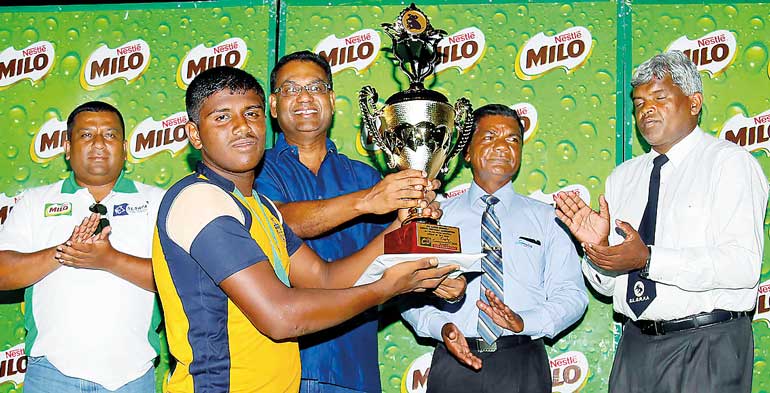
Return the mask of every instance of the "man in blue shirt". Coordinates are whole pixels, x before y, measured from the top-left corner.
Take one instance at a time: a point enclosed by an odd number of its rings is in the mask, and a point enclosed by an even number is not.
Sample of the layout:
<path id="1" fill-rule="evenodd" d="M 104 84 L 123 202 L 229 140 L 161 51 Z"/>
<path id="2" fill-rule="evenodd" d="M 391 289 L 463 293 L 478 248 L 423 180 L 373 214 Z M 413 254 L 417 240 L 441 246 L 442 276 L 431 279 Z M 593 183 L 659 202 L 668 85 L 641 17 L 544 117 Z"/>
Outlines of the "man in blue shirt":
<path id="1" fill-rule="evenodd" d="M 504 105 L 489 104 L 473 112 L 474 132 L 464 157 L 471 165 L 474 179 L 468 191 L 442 203 L 443 214 L 441 224 L 460 227 L 463 252 L 469 253 L 482 252 L 482 242 L 487 256 L 497 255 L 498 267 L 494 271 L 483 266 L 485 274 L 469 281 L 465 297 L 456 303 L 421 303 L 403 312 L 403 316 L 414 328 L 418 335 L 430 337 L 440 341 L 434 353 L 427 385 L 427 392 L 551 392 L 550 368 L 542 337 L 553 337 L 578 320 L 585 310 L 588 300 L 575 249 L 568 235 L 557 223 L 552 207 L 516 193 L 510 183 L 520 168 L 523 139 L 523 127 L 517 113 Z M 485 226 L 484 219 L 495 224 Z"/>
<path id="2" fill-rule="evenodd" d="M 385 229 L 396 216 L 381 216 L 399 209 L 418 206 L 436 184 L 430 184 L 421 171 L 407 170 L 389 175 L 382 179 L 377 171 L 364 163 L 350 159 L 337 151 L 335 144 L 326 136 L 331 125 L 335 100 L 329 64 L 317 54 L 307 51 L 286 55 L 279 60 L 271 74 L 270 112 L 282 130 L 273 148 L 266 151 L 263 165 L 256 180 L 258 189 L 276 203 L 285 221 L 320 257 L 329 262 L 345 257 L 361 249 Z M 340 326 L 300 338 L 302 369 L 301 392 L 381 392 L 377 347 L 377 316 L 374 309 Z M 447 287 L 461 285 L 458 280 L 448 280 L 433 292 L 446 298 L 457 296 L 446 292 Z"/>

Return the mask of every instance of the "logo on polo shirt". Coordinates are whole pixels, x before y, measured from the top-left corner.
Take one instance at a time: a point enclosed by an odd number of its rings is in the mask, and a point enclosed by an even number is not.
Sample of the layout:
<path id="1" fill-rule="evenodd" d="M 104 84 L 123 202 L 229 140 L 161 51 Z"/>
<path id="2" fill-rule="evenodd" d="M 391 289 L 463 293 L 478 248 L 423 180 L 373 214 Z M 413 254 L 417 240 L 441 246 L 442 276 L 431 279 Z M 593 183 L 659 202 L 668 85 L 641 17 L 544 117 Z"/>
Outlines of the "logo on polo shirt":
<path id="1" fill-rule="evenodd" d="M 554 358 L 549 361 L 552 374 L 552 391 L 560 393 L 571 393 L 579 391 L 584 387 L 587 381 L 590 370 L 588 361 L 586 357 L 582 352 L 576 351 L 569 351 Z"/>
<path id="2" fill-rule="evenodd" d="M 420 356 L 413 361 L 409 366 L 402 377 L 401 393 L 422 393 L 426 392 L 428 375 L 429 373 L 433 354 L 433 350 Z"/>
<path id="3" fill-rule="evenodd" d="M 759 286 L 758 290 L 757 303 L 755 313 L 753 319 L 755 321 L 762 321 L 766 323 L 770 328 L 770 280 L 762 282 Z"/>
<path id="4" fill-rule="evenodd" d="M 22 343 L 4 351 L 0 355 L 0 386 L 6 382 L 11 382 L 15 385 L 18 386 L 22 384 L 27 368 L 28 359 L 25 353 L 25 344 Z"/>
<path id="5" fill-rule="evenodd" d="M 139 206 L 130 206 L 127 202 L 122 204 L 117 204 L 113 206 L 113 217 L 124 216 L 132 214 L 138 214 L 147 212 L 149 206 L 146 204 Z"/>
<path id="6" fill-rule="evenodd" d="M 114 205 L 113 210 L 113 217 L 129 215 L 128 214 L 127 209 L 128 205 L 127 203 L 123 203 L 125 204 Z"/>
<path id="7" fill-rule="evenodd" d="M 692 60 L 698 71 L 705 71 L 709 73 L 712 78 L 720 74 L 732 64 L 735 59 L 737 46 L 735 35 L 731 32 L 727 30 L 716 30 L 694 40 L 689 40 L 685 35 L 679 38 L 670 44 L 667 50 L 677 50 L 682 51 L 684 55 Z"/>
<path id="8" fill-rule="evenodd" d="M 72 216 L 72 204 L 69 202 L 65 202 L 63 203 L 46 203 L 44 210 L 44 217 L 67 216 Z"/>

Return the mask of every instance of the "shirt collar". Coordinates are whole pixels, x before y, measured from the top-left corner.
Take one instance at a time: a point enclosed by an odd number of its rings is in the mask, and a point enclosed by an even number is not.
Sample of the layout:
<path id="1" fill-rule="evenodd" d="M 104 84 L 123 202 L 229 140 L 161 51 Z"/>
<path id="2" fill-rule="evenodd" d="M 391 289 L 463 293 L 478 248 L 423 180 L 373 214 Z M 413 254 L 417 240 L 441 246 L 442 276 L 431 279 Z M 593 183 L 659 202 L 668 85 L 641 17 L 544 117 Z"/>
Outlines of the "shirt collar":
<path id="1" fill-rule="evenodd" d="M 703 130 L 697 125 L 694 130 L 684 138 L 674 145 L 669 150 L 665 155 L 668 157 L 669 161 L 674 167 L 678 167 L 683 162 L 687 156 L 695 147 L 704 135 Z M 651 150 L 653 159 L 660 155 L 655 150 Z"/>
<path id="2" fill-rule="evenodd" d="M 471 185 L 467 193 L 470 206 L 474 207 L 478 206 L 485 209 L 486 203 L 480 198 L 488 194 L 488 193 L 481 188 L 474 180 Z M 512 185 L 508 184 L 507 186 L 504 186 L 492 194 L 500 200 L 497 205 L 501 205 L 503 209 L 508 210 L 510 206 L 509 205 L 516 193 L 515 192 Z"/>
<path id="3" fill-rule="evenodd" d="M 235 186 L 233 182 L 223 177 L 215 172 L 207 166 L 201 161 L 198 161 L 196 168 L 196 173 L 203 176 L 211 182 L 220 187 L 231 193 L 235 192 Z"/>
<path id="4" fill-rule="evenodd" d="M 124 171 L 122 170 L 113 188 L 113 192 L 128 193 L 137 193 L 138 191 L 134 183 L 130 180 L 124 177 Z M 71 170 L 69 177 L 62 182 L 61 193 L 66 194 L 74 194 L 80 189 L 84 188 L 77 183 L 74 173 Z"/>
<path id="5" fill-rule="evenodd" d="M 273 148 L 278 155 L 282 154 L 286 151 L 290 151 L 296 154 L 298 150 L 297 147 L 288 143 L 283 132 L 280 132 L 278 136 Z M 337 154 L 337 148 L 333 141 L 327 137 L 326 140 L 326 146 L 327 152 L 333 153 Z"/>

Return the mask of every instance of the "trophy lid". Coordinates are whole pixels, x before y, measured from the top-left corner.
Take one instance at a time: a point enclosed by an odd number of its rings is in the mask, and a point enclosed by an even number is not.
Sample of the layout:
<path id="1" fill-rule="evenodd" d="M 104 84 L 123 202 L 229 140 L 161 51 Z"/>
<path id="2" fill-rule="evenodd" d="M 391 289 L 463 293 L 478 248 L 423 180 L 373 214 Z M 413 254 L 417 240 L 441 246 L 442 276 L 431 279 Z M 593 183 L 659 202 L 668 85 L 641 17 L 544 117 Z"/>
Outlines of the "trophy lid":
<path id="1" fill-rule="evenodd" d="M 391 105 L 407 101 L 421 100 L 434 101 L 448 104 L 449 102 L 448 98 L 443 94 L 437 91 L 424 89 L 420 83 L 419 88 L 410 88 L 410 89 L 398 92 L 390 96 L 386 101 L 386 105 Z"/>

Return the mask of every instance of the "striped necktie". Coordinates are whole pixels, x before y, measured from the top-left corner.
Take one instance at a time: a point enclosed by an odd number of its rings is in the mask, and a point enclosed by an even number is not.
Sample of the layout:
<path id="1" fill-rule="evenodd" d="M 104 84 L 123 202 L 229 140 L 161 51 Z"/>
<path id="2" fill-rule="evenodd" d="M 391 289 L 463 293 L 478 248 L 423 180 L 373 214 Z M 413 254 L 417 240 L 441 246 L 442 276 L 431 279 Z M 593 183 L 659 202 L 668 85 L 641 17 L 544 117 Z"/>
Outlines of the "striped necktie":
<path id="1" fill-rule="evenodd" d="M 481 229 L 481 236 L 482 250 L 487 254 L 482 260 L 482 270 L 485 274 L 481 275 L 481 292 L 480 297 L 485 303 L 489 303 L 485 293 L 486 288 L 491 290 L 500 300 L 504 302 L 502 253 L 501 234 L 499 221 L 494 211 L 494 205 L 500 201 L 493 195 L 486 195 L 481 198 L 487 205 L 486 209 L 482 216 Z M 481 338 L 490 345 L 495 342 L 502 333 L 503 328 L 493 322 L 486 313 L 480 310 L 477 329 Z"/>

